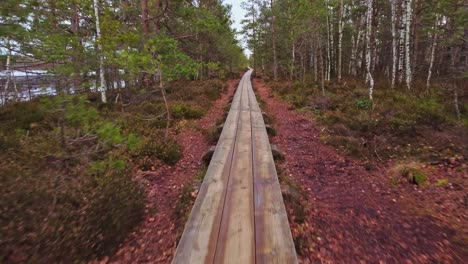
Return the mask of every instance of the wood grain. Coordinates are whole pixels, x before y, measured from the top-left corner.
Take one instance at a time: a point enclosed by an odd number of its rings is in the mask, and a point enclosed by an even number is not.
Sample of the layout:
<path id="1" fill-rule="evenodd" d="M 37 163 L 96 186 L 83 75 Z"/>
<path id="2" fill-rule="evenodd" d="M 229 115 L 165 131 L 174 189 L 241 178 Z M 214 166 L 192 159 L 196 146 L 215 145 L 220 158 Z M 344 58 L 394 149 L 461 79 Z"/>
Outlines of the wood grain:
<path id="1" fill-rule="evenodd" d="M 242 78 L 233 100 L 231 108 L 209 167 L 174 257 L 173 263 L 297 263 L 297 258 L 282 197 L 277 175 L 263 118 L 250 81 L 251 69 Z"/>

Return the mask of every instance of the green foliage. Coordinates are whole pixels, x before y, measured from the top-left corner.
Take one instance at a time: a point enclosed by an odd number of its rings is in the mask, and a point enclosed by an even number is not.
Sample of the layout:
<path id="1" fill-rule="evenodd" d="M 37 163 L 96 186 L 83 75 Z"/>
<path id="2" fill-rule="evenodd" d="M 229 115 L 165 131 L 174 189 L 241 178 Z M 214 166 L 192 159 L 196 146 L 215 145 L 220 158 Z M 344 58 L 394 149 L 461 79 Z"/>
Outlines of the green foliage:
<path id="1" fill-rule="evenodd" d="M 123 137 L 121 133 L 121 128 L 113 123 L 111 122 L 103 122 L 96 131 L 96 132 L 99 137 L 104 143 L 111 144 L 119 144 L 123 142 L 124 141 Z"/>
<path id="2" fill-rule="evenodd" d="M 372 105 L 372 101 L 371 101 L 367 99 L 361 99 L 356 101 L 356 107 L 361 110 L 367 110 L 371 109 Z"/>
<path id="3" fill-rule="evenodd" d="M 135 151 L 141 148 L 142 142 L 142 140 L 134 133 L 129 133 L 128 135 L 126 145 L 127 143 L 127 148 L 131 151 Z"/>
<path id="4" fill-rule="evenodd" d="M 170 110 L 173 117 L 177 119 L 185 118 L 186 119 L 195 119 L 200 118 L 206 113 L 200 109 L 193 107 L 190 106 L 186 104 L 178 103 L 180 104 L 174 104 L 170 106 Z"/>
<path id="5" fill-rule="evenodd" d="M 98 116 L 98 112 L 95 108 L 89 107 L 88 103 L 86 96 L 78 96 L 80 97 L 73 98 L 72 102 L 66 103 L 65 110 L 66 112 L 65 116 L 65 120 L 69 121 L 72 124 L 78 126 L 82 126 L 89 129 L 92 123 L 97 120 Z M 56 97 L 53 99 L 47 99 L 49 100 L 60 99 L 60 97 Z"/>
<path id="6" fill-rule="evenodd" d="M 169 140 L 170 141 L 156 145 L 154 149 L 156 157 L 161 160 L 165 163 L 169 165 L 175 165 L 182 157 L 182 151 L 177 143 L 173 141 Z"/>
<path id="7" fill-rule="evenodd" d="M 427 175 L 421 170 L 415 167 L 404 167 L 401 172 L 404 177 L 408 178 L 410 182 L 419 186 L 424 184 L 427 180 Z"/>

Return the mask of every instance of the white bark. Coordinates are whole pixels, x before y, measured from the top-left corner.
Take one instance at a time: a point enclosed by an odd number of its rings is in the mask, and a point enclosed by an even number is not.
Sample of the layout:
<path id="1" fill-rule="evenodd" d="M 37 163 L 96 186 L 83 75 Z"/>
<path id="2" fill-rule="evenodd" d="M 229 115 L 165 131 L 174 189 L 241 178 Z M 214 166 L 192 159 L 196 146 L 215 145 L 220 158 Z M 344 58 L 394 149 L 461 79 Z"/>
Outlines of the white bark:
<path id="1" fill-rule="evenodd" d="M 11 51 L 8 51 L 7 59 L 6 64 L 7 75 L 6 78 L 6 83 L 4 88 L 5 92 L 5 96 L 7 92 L 9 87 L 12 74 L 11 67 Z M 6 41 L 9 42 L 9 40 Z M 7 45 L 9 46 L 8 43 Z"/>
<path id="2" fill-rule="evenodd" d="M 434 29 L 435 33 L 434 31 L 433 41 L 431 47 L 430 61 L 429 65 L 428 74 L 426 85 L 427 92 L 429 91 L 430 87 L 430 82 L 432 75 L 432 71 L 434 63 L 435 57 L 435 52 L 437 47 L 438 33 L 437 31 L 439 18 L 437 17 Z"/>
<path id="3" fill-rule="evenodd" d="M 368 0 L 367 6 L 368 8 L 367 13 L 367 17 L 366 44 L 366 63 L 367 79 L 369 82 L 369 99 L 373 101 L 373 97 L 374 81 L 371 72 L 371 64 L 370 66 L 371 60 L 371 48 L 370 44 L 371 44 L 372 22 L 372 16 L 373 12 L 372 1 L 374 0 Z"/>
<path id="4" fill-rule="evenodd" d="M 326 76 L 326 80 L 329 81 L 331 76 L 330 77 L 331 67 L 331 58 L 330 35 L 330 25 L 328 12 L 329 12 L 328 4 L 328 0 L 325 0 L 326 7 L 326 11 L 327 35 L 327 65 Z"/>
<path id="5" fill-rule="evenodd" d="M 340 6 L 340 10 L 339 29 L 338 48 L 338 81 L 341 82 L 342 74 L 342 43 L 344 24 L 343 18 L 344 14 L 344 7 L 343 0 L 341 0 Z"/>
<path id="6" fill-rule="evenodd" d="M 391 0 L 391 4 L 392 16 L 391 21 L 392 19 L 392 63 L 391 84 L 392 90 L 395 86 L 396 73 L 397 61 L 396 32 L 396 0 Z"/>
<path id="7" fill-rule="evenodd" d="M 405 40 L 406 43 L 405 48 L 405 57 L 406 79 L 406 84 L 409 91 L 411 88 L 412 78 L 411 63 L 410 58 L 411 60 L 410 51 L 410 33 L 411 27 L 412 9 L 411 4 L 412 6 L 412 0 L 407 0 L 406 9 L 406 19 Z"/>
<path id="8" fill-rule="evenodd" d="M 101 99 L 103 103 L 107 103 L 106 90 L 105 70 L 104 69 L 104 58 L 101 40 L 101 32 L 99 15 L 98 0 L 93 0 L 94 6 L 94 10 L 96 22 L 96 29 L 98 48 L 100 55 L 100 85 L 98 89 L 101 93 Z"/>
<path id="9" fill-rule="evenodd" d="M 402 12 L 400 24 L 400 29 L 399 34 L 400 32 L 399 41 L 399 49 L 398 70 L 398 82 L 401 83 L 403 79 L 404 71 L 403 73 L 404 64 L 403 66 L 405 54 L 404 52 L 405 42 L 405 34 L 406 16 L 404 10 L 405 10 L 406 2 L 408 0 L 402 0 L 401 9 L 403 10 Z"/>

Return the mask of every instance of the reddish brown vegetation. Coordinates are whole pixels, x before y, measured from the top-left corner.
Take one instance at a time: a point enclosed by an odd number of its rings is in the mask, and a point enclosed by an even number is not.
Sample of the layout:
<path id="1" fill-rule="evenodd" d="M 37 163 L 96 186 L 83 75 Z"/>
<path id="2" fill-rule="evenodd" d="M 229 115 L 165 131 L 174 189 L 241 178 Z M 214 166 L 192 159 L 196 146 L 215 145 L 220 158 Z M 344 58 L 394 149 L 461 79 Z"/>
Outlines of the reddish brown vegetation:
<path id="1" fill-rule="evenodd" d="M 286 201 L 292 231 L 301 262 L 305 263 L 327 261 L 338 263 L 372 262 L 421 263 L 459 263 L 468 258 L 467 245 L 467 202 L 464 190 L 467 180 L 466 173 L 454 170 L 455 164 L 447 163 L 438 167 L 426 168 L 431 186 L 421 188 L 414 185 L 403 185 L 393 186 L 387 174 L 390 164 L 367 171 L 365 163 L 356 161 L 342 155 L 320 141 L 321 130 L 310 116 L 291 110 L 287 103 L 271 96 L 270 91 L 263 81 L 255 80 L 254 84 L 258 95 L 266 102 L 265 110 L 275 119 L 274 125 L 279 134 L 271 140 L 285 152 L 286 160 L 280 166 L 288 180 L 301 187 L 302 194 L 301 205 L 305 208 L 303 217 L 298 217 L 297 206 Z M 435 180 L 447 177 L 452 178 L 452 183 L 444 186 L 434 187 Z"/>
<path id="2" fill-rule="evenodd" d="M 183 157 L 174 167 L 161 164 L 155 164 L 152 172 L 136 172 L 136 177 L 142 178 L 146 182 L 147 188 L 147 200 L 144 223 L 128 238 L 126 243 L 120 249 L 115 256 L 111 257 L 110 262 L 121 263 L 139 263 L 143 262 L 156 263 L 170 263 L 176 247 L 176 241 L 182 232 L 185 224 L 182 214 L 191 212 L 191 205 L 184 209 L 188 212 L 178 212 L 177 206 L 182 197 L 185 184 L 193 182 L 194 178 L 203 167 L 201 159 L 203 154 L 209 147 L 208 141 L 198 127 L 204 130 L 209 130 L 224 113 L 224 109 L 235 89 L 236 81 L 230 81 L 228 92 L 223 94 L 221 98 L 216 101 L 204 117 L 196 121 L 193 126 L 188 125 L 184 126 L 180 133 L 176 134 L 177 126 L 171 131 L 173 137 L 183 149 Z"/>

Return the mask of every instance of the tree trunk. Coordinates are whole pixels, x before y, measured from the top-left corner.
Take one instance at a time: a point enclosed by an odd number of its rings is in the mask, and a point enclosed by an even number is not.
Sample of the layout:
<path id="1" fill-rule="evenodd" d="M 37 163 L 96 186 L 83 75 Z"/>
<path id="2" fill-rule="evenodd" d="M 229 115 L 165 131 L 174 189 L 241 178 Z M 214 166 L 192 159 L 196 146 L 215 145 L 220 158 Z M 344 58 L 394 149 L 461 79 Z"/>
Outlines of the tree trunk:
<path id="1" fill-rule="evenodd" d="M 6 81 L 4 88 L 5 94 L 5 98 L 3 102 L 4 105 L 8 97 L 7 95 L 12 75 L 11 64 L 11 55 L 10 40 L 8 37 L 6 40 L 8 52 L 6 63 L 6 68 L 7 72 Z"/>
<path id="2" fill-rule="evenodd" d="M 324 86 L 325 78 L 325 66 L 326 66 L 324 62 L 323 55 L 322 42 L 320 36 L 320 34 L 318 39 L 319 47 L 319 53 L 321 69 L 321 83 L 322 95 L 325 96 L 325 90 Z"/>
<path id="3" fill-rule="evenodd" d="M 326 8 L 326 20 L 327 26 L 326 24 L 327 30 L 327 65 L 326 76 L 326 80 L 329 81 L 331 76 L 330 77 L 331 67 L 331 55 L 330 38 L 331 40 L 330 33 L 330 26 L 328 4 L 328 0 L 325 0 Z"/>
<path id="4" fill-rule="evenodd" d="M 294 77 L 294 73 L 295 59 L 295 46 L 294 41 L 292 45 L 291 55 L 291 59 L 290 76 L 290 80 L 292 81 Z"/>
<path id="5" fill-rule="evenodd" d="M 159 11 L 161 8 L 161 2 L 160 0 L 156 0 L 156 12 L 155 14 L 156 18 L 154 18 L 153 23 L 153 33 L 159 33 L 159 27 L 158 23 L 159 21 L 158 16 L 160 16 Z"/>
<path id="6" fill-rule="evenodd" d="M 159 70 L 159 87 L 162 94 L 167 116 L 165 134 L 165 140 L 167 141 L 169 134 L 169 129 L 171 120 L 172 120 L 169 106 L 167 98 L 165 89 L 163 83 L 163 75 L 161 70 Z"/>
<path id="7" fill-rule="evenodd" d="M 340 7 L 340 11 L 339 28 L 338 47 L 338 81 L 341 82 L 342 74 L 342 42 L 344 26 L 343 24 L 344 8 L 343 0 L 341 0 Z"/>
<path id="8" fill-rule="evenodd" d="M 72 7 L 73 9 L 73 13 L 71 21 L 71 27 L 72 31 L 76 38 L 73 42 L 72 58 L 74 71 L 73 76 L 73 85 L 76 91 L 81 87 L 81 58 L 82 45 L 80 35 L 80 20 L 79 7 L 75 2 Z M 68 90 L 69 88 L 67 85 L 66 89 Z"/>
<path id="9" fill-rule="evenodd" d="M 437 46 L 438 34 L 437 29 L 438 31 L 438 24 L 439 18 L 437 15 L 436 22 L 434 28 L 434 32 L 433 39 L 431 47 L 430 62 L 429 64 L 428 75 L 426 83 L 426 92 L 429 93 L 431 77 L 432 77 L 432 73 L 435 57 L 435 53 Z"/>
<path id="10" fill-rule="evenodd" d="M 394 89 L 395 85 L 396 72 L 397 62 L 397 58 L 396 37 L 396 0 L 391 0 L 391 7 L 392 15 L 391 19 L 392 25 L 392 62 L 391 83 L 391 88 Z"/>
<path id="11" fill-rule="evenodd" d="M 369 82 L 369 99 L 373 101 L 373 95 L 374 81 L 372 76 L 370 67 L 371 61 L 371 41 L 372 25 L 372 21 L 373 9 L 372 5 L 373 0 L 368 0 L 367 20 L 366 41 L 366 64 L 367 78 Z"/>
<path id="12" fill-rule="evenodd" d="M 403 80 L 404 73 L 403 71 L 404 65 L 405 49 L 404 51 L 405 45 L 405 33 L 406 17 L 405 13 L 406 1 L 408 0 L 402 0 L 401 9 L 401 16 L 400 27 L 399 48 L 399 52 L 398 73 L 398 81 L 400 84 Z"/>
<path id="13" fill-rule="evenodd" d="M 148 0 L 141 0 L 142 19 L 143 32 L 145 35 L 148 34 L 149 21 L 148 20 Z"/>
<path id="14" fill-rule="evenodd" d="M 411 64 L 410 40 L 411 19 L 412 17 L 412 10 L 411 3 L 412 5 L 412 0 L 407 0 L 406 9 L 406 22 L 405 39 L 406 43 L 405 48 L 405 56 L 406 80 L 407 90 L 411 90 L 412 77 Z"/>
<path id="15" fill-rule="evenodd" d="M 273 71 L 274 79 L 276 82 L 278 75 L 278 71 L 276 47 L 276 34 L 275 23 L 276 17 L 275 19 L 274 1 L 272 0 L 270 0 L 270 7 L 272 14 L 272 23 L 271 27 L 272 37 L 272 41 L 273 61 Z"/>
<path id="16" fill-rule="evenodd" d="M 105 70 L 104 67 L 104 58 L 102 45 L 101 40 L 102 42 L 100 23 L 99 15 L 98 0 L 93 0 L 94 6 L 94 10 L 96 21 L 96 32 L 97 36 L 98 48 L 100 59 L 99 72 L 100 70 L 100 83 L 99 90 L 101 94 L 101 99 L 103 103 L 107 103 L 106 90 Z"/>

